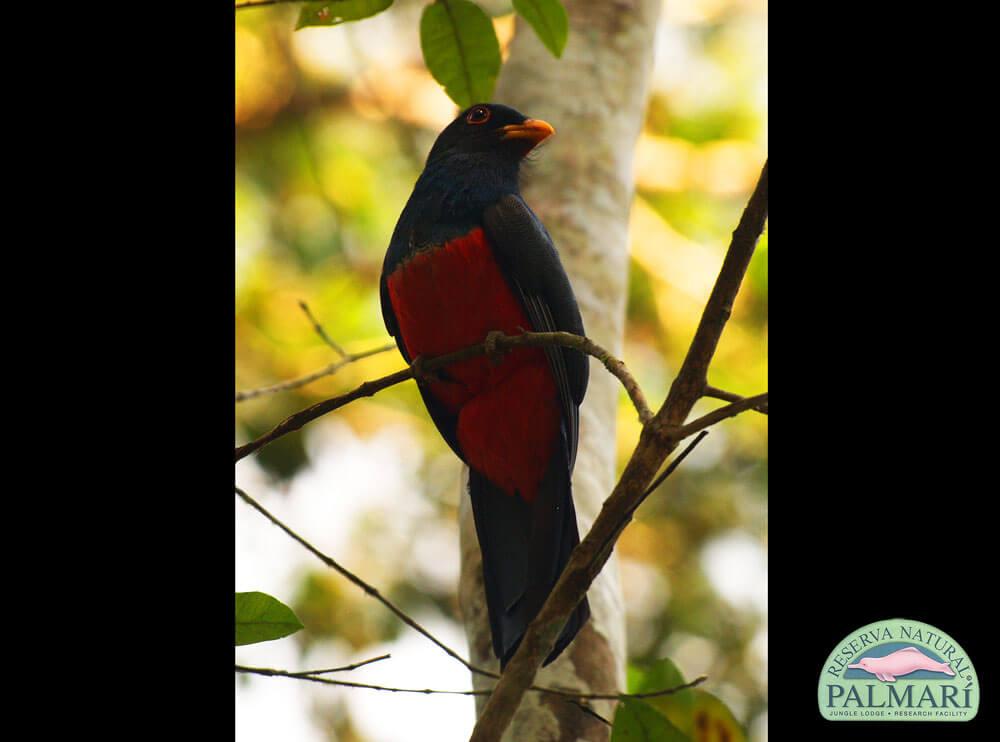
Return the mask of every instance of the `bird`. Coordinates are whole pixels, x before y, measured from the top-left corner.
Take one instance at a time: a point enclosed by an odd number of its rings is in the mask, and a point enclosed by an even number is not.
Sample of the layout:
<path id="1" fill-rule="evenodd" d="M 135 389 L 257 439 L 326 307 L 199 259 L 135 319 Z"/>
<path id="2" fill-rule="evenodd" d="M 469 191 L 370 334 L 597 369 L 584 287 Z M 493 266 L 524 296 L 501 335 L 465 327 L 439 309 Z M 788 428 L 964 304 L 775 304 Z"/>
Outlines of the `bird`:
<path id="1" fill-rule="evenodd" d="M 550 124 L 498 103 L 478 103 L 461 112 L 438 136 L 391 236 L 380 279 L 381 308 L 386 327 L 406 362 L 437 356 L 481 343 L 492 331 L 514 336 L 526 331 L 585 333 L 579 307 L 551 236 L 520 194 L 520 175 L 526 155 L 555 132 Z M 510 349 L 500 361 L 485 355 L 454 363 L 417 383 L 424 405 L 444 440 L 469 469 L 468 488 L 482 559 L 483 579 L 494 653 L 503 672 L 579 541 L 571 483 L 579 439 L 579 408 L 586 392 L 589 372 L 586 354 L 566 347 L 521 347 Z M 544 665 L 551 663 L 567 647 L 588 620 L 591 610 L 585 596 L 569 619 Z"/>

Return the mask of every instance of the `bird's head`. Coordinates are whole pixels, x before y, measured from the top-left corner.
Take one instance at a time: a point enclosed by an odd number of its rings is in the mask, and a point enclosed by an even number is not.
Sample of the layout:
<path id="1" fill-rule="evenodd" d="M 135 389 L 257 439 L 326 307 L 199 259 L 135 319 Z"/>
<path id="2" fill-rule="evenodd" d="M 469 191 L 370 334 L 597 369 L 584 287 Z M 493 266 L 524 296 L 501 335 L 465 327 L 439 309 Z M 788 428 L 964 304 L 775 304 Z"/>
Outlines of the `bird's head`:
<path id="1" fill-rule="evenodd" d="M 538 144 L 554 133 L 554 128 L 547 122 L 526 117 L 514 109 L 504 105 L 479 103 L 463 111 L 439 135 L 428 157 L 428 164 L 454 156 L 468 156 L 474 159 L 483 159 L 502 165 L 517 167 L 522 159 Z"/>

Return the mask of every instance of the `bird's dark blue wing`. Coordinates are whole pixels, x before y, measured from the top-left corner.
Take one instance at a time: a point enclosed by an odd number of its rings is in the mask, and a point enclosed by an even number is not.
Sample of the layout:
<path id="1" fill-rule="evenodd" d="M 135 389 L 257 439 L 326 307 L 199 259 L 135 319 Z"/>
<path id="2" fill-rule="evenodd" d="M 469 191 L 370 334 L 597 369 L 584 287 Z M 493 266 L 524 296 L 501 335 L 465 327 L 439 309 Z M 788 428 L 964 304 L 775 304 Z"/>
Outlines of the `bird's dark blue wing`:
<path id="1" fill-rule="evenodd" d="M 585 334 L 581 315 L 567 275 L 562 265 L 550 235 L 537 217 L 519 196 L 510 193 L 485 210 L 483 220 L 486 233 L 496 253 L 496 259 L 519 293 L 525 310 L 536 332 L 564 331 L 579 335 Z M 559 393 L 569 449 L 567 453 L 570 470 L 574 467 L 579 433 L 579 406 L 585 395 L 589 374 L 588 357 L 580 351 L 557 347 L 545 347 Z"/>

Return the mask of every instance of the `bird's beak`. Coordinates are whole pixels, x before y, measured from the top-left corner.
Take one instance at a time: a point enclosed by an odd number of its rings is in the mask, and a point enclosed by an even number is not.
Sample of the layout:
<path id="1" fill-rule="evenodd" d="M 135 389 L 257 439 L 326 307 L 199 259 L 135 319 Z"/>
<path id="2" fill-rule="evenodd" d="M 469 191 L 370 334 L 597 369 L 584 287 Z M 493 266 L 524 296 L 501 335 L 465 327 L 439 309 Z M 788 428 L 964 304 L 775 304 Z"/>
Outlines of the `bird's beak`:
<path id="1" fill-rule="evenodd" d="M 515 139 L 524 139 L 530 141 L 532 145 L 536 145 L 551 135 L 555 132 L 554 128 L 548 123 L 542 120 L 534 119 L 527 119 L 522 124 L 504 126 L 500 129 L 502 140 Z"/>
<path id="2" fill-rule="evenodd" d="M 865 669 L 859 664 L 849 664 L 848 667 L 850 669 Z"/>

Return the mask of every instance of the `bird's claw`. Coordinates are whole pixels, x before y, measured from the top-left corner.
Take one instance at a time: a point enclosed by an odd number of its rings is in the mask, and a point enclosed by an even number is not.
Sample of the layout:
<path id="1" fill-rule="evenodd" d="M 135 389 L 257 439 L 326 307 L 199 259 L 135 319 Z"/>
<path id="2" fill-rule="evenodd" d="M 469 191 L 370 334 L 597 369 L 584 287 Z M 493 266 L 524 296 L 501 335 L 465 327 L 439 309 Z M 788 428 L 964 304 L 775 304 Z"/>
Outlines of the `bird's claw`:
<path id="1" fill-rule="evenodd" d="M 425 369 L 425 359 L 421 356 L 417 356 L 411 363 L 411 367 L 414 379 L 420 384 L 441 380 L 436 371 Z"/>
<path id="2" fill-rule="evenodd" d="M 500 331 L 490 331 L 487 335 L 484 342 L 485 353 L 492 366 L 496 366 L 500 364 L 503 359 L 505 351 L 498 349 L 498 341 L 506 337 L 504 333 Z"/>

